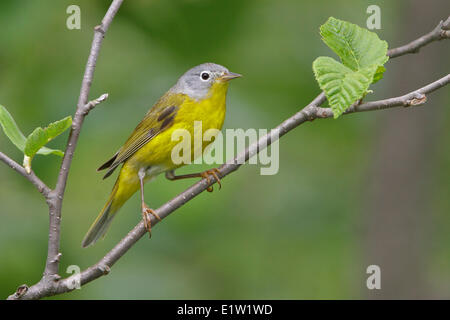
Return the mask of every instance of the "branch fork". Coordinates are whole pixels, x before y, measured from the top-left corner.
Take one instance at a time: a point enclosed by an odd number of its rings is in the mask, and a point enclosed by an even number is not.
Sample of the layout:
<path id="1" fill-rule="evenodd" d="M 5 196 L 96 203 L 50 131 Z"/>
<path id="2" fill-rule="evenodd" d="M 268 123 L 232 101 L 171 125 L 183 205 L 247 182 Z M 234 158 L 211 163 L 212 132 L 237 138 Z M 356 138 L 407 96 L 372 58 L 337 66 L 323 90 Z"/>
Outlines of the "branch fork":
<path id="1" fill-rule="evenodd" d="M 83 106 L 82 110 L 81 111 L 84 116 L 85 116 L 94 108 L 99 104 L 106 100 L 109 96 L 108 93 L 105 93 L 96 99 L 92 100 Z"/>

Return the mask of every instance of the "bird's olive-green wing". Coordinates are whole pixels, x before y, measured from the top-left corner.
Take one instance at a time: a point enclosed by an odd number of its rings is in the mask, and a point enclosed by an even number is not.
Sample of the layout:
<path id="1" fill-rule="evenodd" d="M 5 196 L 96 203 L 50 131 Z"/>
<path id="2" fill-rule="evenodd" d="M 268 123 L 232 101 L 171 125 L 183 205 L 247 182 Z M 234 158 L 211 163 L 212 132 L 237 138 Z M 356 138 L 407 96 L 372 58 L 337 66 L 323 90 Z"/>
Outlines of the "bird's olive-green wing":
<path id="1" fill-rule="evenodd" d="M 163 131 L 170 127 L 173 123 L 177 111 L 185 99 L 185 96 L 180 94 L 167 93 L 161 97 L 149 111 L 138 125 L 125 143 L 113 157 L 98 168 L 98 171 L 108 169 L 107 173 L 105 174 L 104 179 L 111 175 L 116 168 L 122 163 L 129 159 L 133 154 L 141 148 L 153 138 Z"/>

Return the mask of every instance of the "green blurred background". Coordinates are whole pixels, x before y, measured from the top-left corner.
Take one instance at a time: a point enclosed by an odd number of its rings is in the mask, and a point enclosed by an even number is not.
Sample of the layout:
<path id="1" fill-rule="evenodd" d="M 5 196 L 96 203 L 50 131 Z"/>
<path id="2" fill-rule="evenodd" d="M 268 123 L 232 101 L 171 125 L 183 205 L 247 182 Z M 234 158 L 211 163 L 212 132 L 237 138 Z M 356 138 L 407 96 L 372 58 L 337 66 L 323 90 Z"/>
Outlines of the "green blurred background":
<path id="1" fill-rule="evenodd" d="M 321 120 L 303 125 L 282 138 L 280 145 L 280 170 L 276 176 L 261 176 L 257 165 L 247 165 L 224 179 L 221 192 L 204 193 L 175 212 L 154 229 L 152 239 L 142 238 L 113 268 L 110 274 L 58 299 L 267 299 L 450 298 L 450 91 L 445 88 L 429 96 L 429 103 L 424 107 L 351 115 L 335 120 Z M 88 116 L 82 131 L 70 174 L 63 206 L 61 276 L 69 265 L 78 265 L 83 269 L 96 262 L 120 240 L 140 219 L 139 201 L 136 195 L 124 206 L 104 241 L 87 249 L 81 249 L 81 239 L 107 199 L 115 178 L 103 181 L 95 169 L 117 150 L 151 105 L 190 67 L 208 61 L 226 65 L 230 70 L 246 75 L 230 85 L 225 128 L 272 128 L 299 110 L 319 93 L 311 68 L 313 60 L 320 55 L 335 56 L 321 41 L 318 28 L 330 15 L 365 27 L 368 16 L 365 9 L 375 1 L 217 1 L 195 0 L 163 1 L 125 0 L 108 32 L 98 62 L 90 97 L 94 98 L 107 91 L 110 98 Z M 40 126 L 74 113 L 82 77 L 95 26 L 106 12 L 109 1 L 30 1 L 1 1 L 0 6 L 0 103 L 8 108 L 25 134 Z M 21 283 L 33 284 L 41 278 L 46 256 L 48 220 L 46 204 L 28 181 L 0 163 L 0 298 L 7 298 Z M 450 44 L 448 40 L 431 44 L 416 55 L 405 56 L 388 62 L 384 79 L 372 87 L 375 92 L 366 99 L 378 99 L 406 93 L 446 75 L 449 69 Z M 381 29 L 376 32 L 393 47 L 402 45 L 431 30 L 450 13 L 449 1 L 417 1 L 376 1 L 381 9 Z M 155 209 L 188 187 L 193 181 L 170 182 L 161 177 L 146 186 L 146 199 Z M 61 158 L 37 156 L 33 162 L 34 171 L 52 187 L 55 182 Z M 373 264 L 380 265 L 382 274 L 382 290 L 369 291 L 366 286 L 366 267 Z M 66 9 L 72 3 L 81 7 L 81 30 L 68 30 Z M 21 154 L 0 132 L 0 150 L 21 163 Z M 64 148 L 68 133 L 51 143 L 51 147 Z M 194 172 L 201 168 L 190 166 L 179 172 Z"/>

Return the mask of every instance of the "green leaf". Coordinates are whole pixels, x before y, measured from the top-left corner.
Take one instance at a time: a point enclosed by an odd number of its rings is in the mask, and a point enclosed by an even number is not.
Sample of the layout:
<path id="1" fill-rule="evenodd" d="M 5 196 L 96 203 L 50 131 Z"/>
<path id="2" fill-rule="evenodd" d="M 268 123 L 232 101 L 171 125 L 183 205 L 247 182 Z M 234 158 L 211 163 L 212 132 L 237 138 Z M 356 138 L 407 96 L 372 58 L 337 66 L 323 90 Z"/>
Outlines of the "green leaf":
<path id="1" fill-rule="evenodd" d="M 4 132 L 9 139 L 18 149 L 22 151 L 24 150 L 26 138 L 25 137 L 18 127 L 12 116 L 4 106 L 0 105 L 0 123 L 2 127 Z"/>
<path id="2" fill-rule="evenodd" d="M 26 170 L 29 174 L 31 171 L 31 162 L 35 154 L 44 154 L 42 155 L 54 154 L 60 156 L 64 155 L 63 151 L 50 149 L 45 147 L 47 143 L 62 133 L 70 127 L 72 123 L 72 118 L 69 116 L 61 120 L 51 123 L 44 129 L 40 127 L 36 128 L 26 139 L 25 146 L 23 151 L 25 155 L 23 163 Z"/>
<path id="3" fill-rule="evenodd" d="M 47 134 L 42 127 L 38 127 L 28 136 L 26 142 L 24 150 L 24 154 L 30 157 L 33 157 L 38 151 L 38 150 L 48 142 Z"/>
<path id="4" fill-rule="evenodd" d="M 387 54 L 387 42 L 380 40 L 377 34 L 354 24 L 331 17 L 330 17 L 326 23 L 320 27 L 320 33 L 324 42 L 340 57 L 343 64 L 351 69 L 355 71 L 371 65 L 383 65 L 388 59 Z"/>
<path id="5" fill-rule="evenodd" d="M 354 71 L 333 59 L 329 57 L 319 57 L 313 62 L 313 67 L 315 75 L 320 87 L 325 93 L 333 112 L 335 118 L 339 117 L 350 105 L 359 99 L 365 94 L 373 79 L 373 74 L 375 73 L 377 66 L 371 66 L 355 71 Z"/>
<path id="6" fill-rule="evenodd" d="M 35 154 L 47 155 L 52 154 L 63 157 L 64 152 L 60 150 L 52 149 L 43 146 L 51 140 L 69 128 L 72 124 L 72 120 L 70 116 L 58 121 L 51 123 L 47 128 L 43 129 L 40 127 L 37 128 L 26 138 L 19 128 L 11 115 L 4 106 L 0 105 L 0 123 L 6 135 L 17 148 L 25 154 L 23 164 L 27 172 L 31 173 L 31 161 Z"/>
<path id="7" fill-rule="evenodd" d="M 56 155 L 62 157 L 64 156 L 64 152 L 58 149 L 53 149 L 45 147 L 42 147 L 36 154 L 44 155 L 48 155 L 51 154 Z"/>
<path id="8" fill-rule="evenodd" d="M 24 150 L 25 155 L 31 158 L 37 153 L 46 155 L 47 154 L 54 154 L 58 155 L 63 156 L 63 152 L 59 150 L 55 150 L 49 149 L 44 147 L 47 143 L 62 133 L 70 127 L 73 121 L 70 116 L 61 120 L 51 123 L 48 127 L 44 128 L 38 127 L 27 137 Z"/>
<path id="9" fill-rule="evenodd" d="M 20 129 L 18 127 L 15 121 L 11 115 L 8 111 L 4 106 L 0 105 L 0 123 L 6 135 L 10 140 L 20 151 L 24 152 L 27 139 Z M 36 152 L 37 154 L 46 155 L 52 154 L 57 155 L 62 157 L 65 153 L 60 150 L 51 149 L 46 147 L 42 147 Z M 71 119 L 72 118 L 68 117 L 56 122 L 63 122 L 64 124 L 63 128 L 65 128 L 63 131 L 67 129 L 67 126 L 71 126 Z"/>
<path id="10" fill-rule="evenodd" d="M 320 87 L 325 93 L 335 118 L 339 117 L 348 107 L 358 100 L 364 97 L 371 83 L 373 83 L 381 79 L 385 70 L 383 64 L 388 60 L 387 53 L 387 42 L 379 39 L 375 33 L 351 23 L 340 20 L 330 17 L 325 24 L 320 27 L 320 33 L 324 42 L 340 57 L 342 63 L 338 62 L 330 57 L 320 57 L 315 60 L 313 64 L 313 70 Z"/>
<path id="11" fill-rule="evenodd" d="M 375 73 L 373 80 L 372 84 L 373 83 L 377 83 L 376 82 L 383 78 L 383 75 L 386 69 L 384 66 L 379 66 Z"/>
<path id="12" fill-rule="evenodd" d="M 56 137 L 71 127 L 72 122 L 72 118 L 69 116 L 65 118 L 49 124 L 49 126 L 45 129 L 47 133 L 48 139 L 50 140 Z"/>

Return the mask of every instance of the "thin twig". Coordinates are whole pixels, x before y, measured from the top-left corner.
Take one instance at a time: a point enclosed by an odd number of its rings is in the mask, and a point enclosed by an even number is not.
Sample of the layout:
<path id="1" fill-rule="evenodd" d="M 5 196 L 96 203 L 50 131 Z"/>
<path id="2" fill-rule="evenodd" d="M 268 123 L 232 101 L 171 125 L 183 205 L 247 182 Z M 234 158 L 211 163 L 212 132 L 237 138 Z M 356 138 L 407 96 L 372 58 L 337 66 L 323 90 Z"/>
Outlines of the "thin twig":
<path id="1" fill-rule="evenodd" d="M 403 55 L 413 53 L 418 53 L 421 48 L 434 41 L 445 39 L 449 39 L 450 37 L 449 24 L 450 26 L 450 15 L 445 22 L 441 21 L 432 31 L 413 41 L 407 44 L 400 47 L 389 50 L 387 54 L 390 58 L 394 58 Z"/>
<path id="2" fill-rule="evenodd" d="M 94 108 L 99 104 L 106 100 L 108 97 L 109 96 L 108 93 L 104 93 L 106 94 L 102 94 L 100 97 L 89 102 L 83 107 L 83 113 L 85 116 Z"/>
<path id="3" fill-rule="evenodd" d="M 449 74 L 420 89 L 399 97 L 358 104 L 356 103 L 349 108 L 344 114 L 348 114 L 358 112 L 363 112 L 386 109 L 401 106 L 406 107 L 417 106 L 426 103 L 427 99 L 427 95 L 450 83 L 450 74 Z M 329 108 L 324 108 L 314 109 L 310 108 L 307 112 L 312 113 L 312 119 L 319 118 L 328 118 L 333 117 L 333 111 Z"/>
<path id="4" fill-rule="evenodd" d="M 68 140 L 65 152 L 60 169 L 55 189 L 51 194 L 51 200 L 49 213 L 50 223 L 48 245 L 48 252 L 44 276 L 57 278 L 59 264 L 59 260 L 60 234 L 60 229 L 62 205 L 68 175 L 79 136 L 85 117 L 89 111 L 96 103 L 88 104 L 88 98 L 97 60 L 105 34 L 109 27 L 123 0 L 114 0 L 108 10 L 100 25 L 95 27 L 94 36 L 84 75 L 81 86 L 76 112 L 73 118 L 72 126 Z M 107 95 L 103 96 L 102 100 L 106 99 Z"/>
<path id="5" fill-rule="evenodd" d="M 30 181 L 43 196 L 47 199 L 50 192 L 51 191 L 49 187 L 42 181 L 37 177 L 33 171 L 29 174 L 26 172 L 25 168 L 20 165 L 6 155 L 4 153 L 0 152 L 0 160 L 7 164 L 8 166 L 23 176 Z"/>
<path id="6" fill-rule="evenodd" d="M 46 271 L 55 272 L 54 282 L 45 281 L 45 275 L 40 282 L 30 287 L 23 285 L 8 299 L 36 299 L 72 291 L 74 276 L 59 280 L 57 273 L 60 255 L 58 251 L 59 243 L 61 204 L 69 169 L 82 123 L 86 114 L 90 109 L 87 99 L 95 65 L 103 36 L 117 11 L 122 1 L 114 1 L 103 20 L 102 25 L 96 27 L 91 51 L 83 80 L 78 106 L 68 144 L 55 191 L 58 196 L 56 212 L 58 213 L 55 233 L 54 244 L 50 243 L 53 237 L 52 228 L 49 234 L 49 258 L 53 256 L 50 262 L 50 267 Z M 252 156 L 262 150 L 288 132 L 305 122 L 316 119 L 332 117 L 332 111 L 328 108 L 319 108 L 327 100 L 322 92 L 307 106 L 251 145 L 236 157 L 220 167 L 220 176 L 223 177 L 235 171 Z M 80 273 L 80 284 L 83 285 L 109 273 L 110 269 L 146 232 L 143 221 L 141 221 L 110 251 L 97 263 Z M 430 84 L 400 97 L 352 105 L 345 114 L 405 106 L 420 105 L 426 103 L 426 95 L 450 83 L 450 74 Z M 161 220 L 216 182 L 212 176 L 209 182 L 204 178 L 156 210 Z M 449 19 L 445 22 L 438 25 L 442 36 L 436 37 L 437 28 L 428 34 L 409 44 L 398 48 L 389 50 L 388 55 L 392 58 L 411 53 L 432 42 L 444 38 L 441 31 L 447 29 Z M 152 217 L 152 226 L 159 222 Z M 50 226 L 55 219 L 50 215 Z M 443 33 L 447 39 L 447 33 Z"/>

